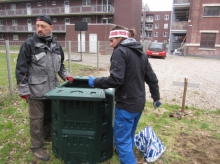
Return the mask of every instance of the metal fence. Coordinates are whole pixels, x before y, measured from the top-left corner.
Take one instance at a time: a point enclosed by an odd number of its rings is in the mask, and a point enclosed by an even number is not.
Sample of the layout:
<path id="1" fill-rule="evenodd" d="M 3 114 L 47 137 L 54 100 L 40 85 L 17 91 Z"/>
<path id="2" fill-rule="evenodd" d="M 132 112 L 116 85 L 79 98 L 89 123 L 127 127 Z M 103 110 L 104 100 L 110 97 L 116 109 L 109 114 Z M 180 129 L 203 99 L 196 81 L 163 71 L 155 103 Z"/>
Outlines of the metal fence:
<path id="1" fill-rule="evenodd" d="M 94 72 L 90 72 L 91 68 L 94 70 L 108 70 L 110 66 L 110 58 L 113 51 L 113 48 L 110 47 L 108 41 L 88 42 L 66 41 L 58 41 L 62 47 L 64 51 L 65 56 L 65 60 L 64 64 L 72 76 L 81 76 L 82 71 L 78 71 L 79 67 L 73 67 L 78 64 L 90 67 L 84 70 L 89 71 L 88 74 Z M 9 94 L 13 94 L 16 88 L 15 68 L 18 54 L 23 41 L 0 41 L 0 98 L 4 97 Z M 150 43 L 150 42 L 146 41 L 142 42 L 144 53 Z"/>
<path id="2" fill-rule="evenodd" d="M 102 41 L 94 42 L 86 42 L 80 43 L 76 41 L 63 41 L 59 42 L 62 47 L 64 51 L 65 57 L 65 65 L 68 70 L 71 74 L 73 76 L 82 76 L 76 72 L 75 70 L 74 63 L 92 67 L 93 69 L 98 70 L 102 68 L 109 68 L 110 64 L 110 59 L 113 49 L 109 46 L 109 42 L 100 42 Z M 8 94 L 13 93 L 16 87 L 15 69 L 16 65 L 17 57 L 19 52 L 20 46 L 21 46 L 23 42 L 19 41 L 0 41 L 0 65 L 1 63 L 0 70 L 0 98 L 3 97 Z"/>

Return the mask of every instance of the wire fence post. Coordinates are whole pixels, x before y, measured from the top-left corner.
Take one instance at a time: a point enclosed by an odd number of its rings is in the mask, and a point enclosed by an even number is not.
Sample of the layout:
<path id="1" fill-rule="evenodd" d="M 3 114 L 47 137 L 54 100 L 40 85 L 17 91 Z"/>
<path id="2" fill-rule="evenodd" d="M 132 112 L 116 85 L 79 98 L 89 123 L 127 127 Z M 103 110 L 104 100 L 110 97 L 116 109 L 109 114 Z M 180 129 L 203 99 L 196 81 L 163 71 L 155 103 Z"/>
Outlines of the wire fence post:
<path id="1" fill-rule="evenodd" d="M 6 48 L 6 52 L 7 62 L 8 76 L 9 84 L 10 92 L 12 95 L 13 91 L 13 87 L 12 76 L 11 67 L 10 52 L 9 44 L 9 40 L 6 40 L 5 42 Z"/>
<path id="2" fill-rule="evenodd" d="M 100 45 L 100 41 L 98 41 L 97 44 L 97 70 L 99 70 L 99 55 Z"/>
<path id="3" fill-rule="evenodd" d="M 68 41 L 68 67 L 70 74 L 71 72 L 71 41 Z"/>

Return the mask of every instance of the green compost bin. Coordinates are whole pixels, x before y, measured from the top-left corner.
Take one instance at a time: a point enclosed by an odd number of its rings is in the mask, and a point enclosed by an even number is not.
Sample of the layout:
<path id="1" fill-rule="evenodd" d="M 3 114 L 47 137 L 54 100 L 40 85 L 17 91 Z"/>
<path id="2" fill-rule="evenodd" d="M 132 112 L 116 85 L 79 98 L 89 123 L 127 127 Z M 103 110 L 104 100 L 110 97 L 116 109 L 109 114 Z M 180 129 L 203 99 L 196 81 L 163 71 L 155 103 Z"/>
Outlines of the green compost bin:
<path id="1" fill-rule="evenodd" d="M 68 164 L 96 164 L 107 160 L 113 156 L 113 127 L 114 105 L 114 89 L 108 89 L 92 88 L 88 86 L 88 76 L 75 76 L 73 84 L 66 82 L 45 94 L 45 98 L 51 99 L 52 107 L 52 148 L 53 152 L 57 158 L 61 158 L 63 160 Z"/>

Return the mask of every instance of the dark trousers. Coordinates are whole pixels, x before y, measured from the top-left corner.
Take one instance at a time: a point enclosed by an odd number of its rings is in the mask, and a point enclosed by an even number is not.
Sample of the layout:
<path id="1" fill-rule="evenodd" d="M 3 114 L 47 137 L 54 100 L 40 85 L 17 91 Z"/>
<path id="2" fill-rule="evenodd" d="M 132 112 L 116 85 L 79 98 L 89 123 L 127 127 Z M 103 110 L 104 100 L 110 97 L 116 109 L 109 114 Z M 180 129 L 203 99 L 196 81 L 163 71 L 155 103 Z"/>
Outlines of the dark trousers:
<path id="1" fill-rule="evenodd" d="M 29 99 L 29 110 L 30 128 L 31 146 L 31 150 L 43 148 L 44 146 L 44 138 L 46 138 L 50 136 L 51 134 L 51 120 L 52 122 L 51 115 L 51 101 L 49 100 L 45 100 Z"/>

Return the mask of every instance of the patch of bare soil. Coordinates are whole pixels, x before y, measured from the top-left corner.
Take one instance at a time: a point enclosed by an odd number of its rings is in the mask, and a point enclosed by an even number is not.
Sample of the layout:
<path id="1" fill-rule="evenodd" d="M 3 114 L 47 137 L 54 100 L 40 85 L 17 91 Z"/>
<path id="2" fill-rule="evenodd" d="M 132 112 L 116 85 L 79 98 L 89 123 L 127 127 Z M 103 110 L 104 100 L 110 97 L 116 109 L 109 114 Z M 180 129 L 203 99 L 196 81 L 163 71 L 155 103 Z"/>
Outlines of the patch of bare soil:
<path id="1" fill-rule="evenodd" d="M 219 141 L 215 138 L 211 138 L 208 134 L 203 131 L 195 131 L 188 134 L 181 133 L 177 138 L 175 145 L 175 152 L 176 152 L 181 156 L 186 158 L 188 160 L 184 163 L 190 164 L 188 163 L 199 164 L 215 164 L 220 163 L 220 155 L 219 157 L 220 151 L 220 141 Z"/>

